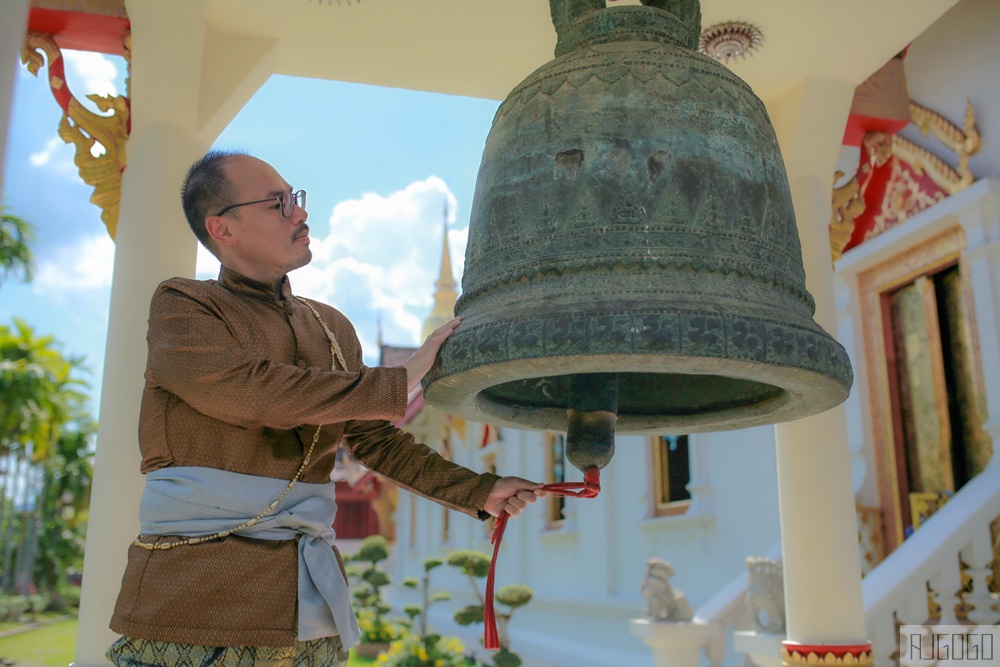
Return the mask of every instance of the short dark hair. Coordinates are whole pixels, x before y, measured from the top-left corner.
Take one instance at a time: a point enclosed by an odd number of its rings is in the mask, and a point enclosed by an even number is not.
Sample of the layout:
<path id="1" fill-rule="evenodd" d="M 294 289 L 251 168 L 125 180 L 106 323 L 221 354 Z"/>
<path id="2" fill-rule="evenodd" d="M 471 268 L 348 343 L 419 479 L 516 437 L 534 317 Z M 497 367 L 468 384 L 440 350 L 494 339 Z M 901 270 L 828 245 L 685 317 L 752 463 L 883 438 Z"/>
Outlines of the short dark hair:
<path id="1" fill-rule="evenodd" d="M 212 150 L 197 161 L 190 167 L 182 185 L 181 194 L 184 214 L 194 234 L 203 245 L 214 253 L 214 249 L 209 244 L 209 237 L 205 223 L 207 217 L 220 210 L 235 203 L 232 185 L 225 176 L 224 167 L 229 158 L 236 156 L 246 156 L 245 152 L 233 150 Z"/>

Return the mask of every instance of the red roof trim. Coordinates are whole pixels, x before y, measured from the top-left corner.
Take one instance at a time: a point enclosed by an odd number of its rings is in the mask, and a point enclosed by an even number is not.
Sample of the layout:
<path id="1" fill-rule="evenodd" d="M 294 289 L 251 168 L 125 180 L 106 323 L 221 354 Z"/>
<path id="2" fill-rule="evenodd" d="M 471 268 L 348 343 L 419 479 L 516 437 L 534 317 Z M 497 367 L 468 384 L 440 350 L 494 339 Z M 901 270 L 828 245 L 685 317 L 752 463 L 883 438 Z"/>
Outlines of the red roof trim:
<path id="1" fill-rule="evenodd" d="M 89 51 L 121 56 L 124 52 L 124 40 L 130 29 L 130 22 L 127 18 L 98 14 L 31 7 L 29 12 L 28 31 L 52 35 L 61 49 Z"/>

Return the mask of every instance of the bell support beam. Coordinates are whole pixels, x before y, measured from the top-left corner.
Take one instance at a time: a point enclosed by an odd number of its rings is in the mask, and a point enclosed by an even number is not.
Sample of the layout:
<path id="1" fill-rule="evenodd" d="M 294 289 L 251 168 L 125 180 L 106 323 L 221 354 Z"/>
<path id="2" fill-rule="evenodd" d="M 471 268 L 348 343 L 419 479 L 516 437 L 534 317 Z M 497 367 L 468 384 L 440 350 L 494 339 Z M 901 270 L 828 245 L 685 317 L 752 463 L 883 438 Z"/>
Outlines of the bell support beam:
<path id="1" fill-rule="evenodd" d="M 132 25 L 132 131 L 127 144 L 127 169 L 124 173 L 112 288 L 93 489 L 87 537 L 79 630 L 74 667 L 106 665 L 105 652 L 116 636 L 108 627 L 125 567 L 128 546 L 138 531 L 137 511 L 143 486 L 137 437 L 137 427 L 146 357 L 146 335 L 149 300 L 158 282 L 173 276 L 195 276 L 197 242 L 185 222 L 178 194 L 183 177 L 192 163 L 207 151 L 215 137 L 238 112 L 252 91 L 227 73 L 237 66 L 231 63 L 206 64 L 220 50 L 208 48 L 203 2 L 165 3 L 148 0 L 129 0 L 127 7 Z M 206 80 L 216 83 L 230 82 L 228 96 L 220 96 L 216 88 L 211 100 L 202 100 Z M 242 65 L 238 67 L 259 85 L 267 79 L 267 73 L 249 71 Z"/>
<path id="2" fill-rule="evenodd" d="M 817 415 L 776 425 L 776 446 L 787 626 L 787 638 L 782 647 L 784 665 L 807 664 L 809 653 L 816 653 L 821 660 L 832 654 L 831 661 L 841 665 L 849 653 L 858 664 L 871 664 L 871 651 L 866 636 L 856 521 L 845 411 L 842 405 Z M 767 104 L 786 164 L 802 249 L 808 289 L 816 303 L 816 321 L 832 335 L 836 330 L 836 314 L 827 227 L 830 211 L 830 183 L 855 87 L 850 82 L 808 79 Z"/>
<path id="3" fill-rule="evenodd" d="M 7 137 L 14 93 L 14 84 L 18 67 L 17 54 L 23 41 L 27 26 L 29 5 L 29 0 L 7 0 L 0 4 L 0 44 L 4 45 L 5 50 L 0 61 L 0 91 L 4 96 L 5 104 L 0 104 L 0 196 L 3 192 L 4 179 L 3 175 L 6 152 Z"/>

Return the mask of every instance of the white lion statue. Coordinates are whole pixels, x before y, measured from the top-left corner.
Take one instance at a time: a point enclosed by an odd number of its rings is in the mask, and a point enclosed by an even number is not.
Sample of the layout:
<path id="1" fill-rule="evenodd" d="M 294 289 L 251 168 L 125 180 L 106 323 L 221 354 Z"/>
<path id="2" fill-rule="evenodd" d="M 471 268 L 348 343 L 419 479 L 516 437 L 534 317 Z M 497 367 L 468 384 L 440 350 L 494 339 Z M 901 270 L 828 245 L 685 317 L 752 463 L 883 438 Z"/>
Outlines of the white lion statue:
<path id="1" fill-rule="evenodd" d="M 746 563 L 749 573 L 749 585 L 745 600 L 746 606 L 753 617 L 758 631 L 782 635 L 785 631 L 785 608 L 782 563 L 762 557 L 748 557 Z"/>
<path id="2" fill-rule="evenodd" d="M 672 587 L 669 580 L 674 574 L 674 569 L 668 561 L 657 558 L 653 558 L 647 561 L 647 570 L 641 585 L 641 590 L 647 605 L 645 615 L 654 620 L 660 621 L 683 622 L 691 621 L 694 615 L 693 611 L 684 594 Z"/>

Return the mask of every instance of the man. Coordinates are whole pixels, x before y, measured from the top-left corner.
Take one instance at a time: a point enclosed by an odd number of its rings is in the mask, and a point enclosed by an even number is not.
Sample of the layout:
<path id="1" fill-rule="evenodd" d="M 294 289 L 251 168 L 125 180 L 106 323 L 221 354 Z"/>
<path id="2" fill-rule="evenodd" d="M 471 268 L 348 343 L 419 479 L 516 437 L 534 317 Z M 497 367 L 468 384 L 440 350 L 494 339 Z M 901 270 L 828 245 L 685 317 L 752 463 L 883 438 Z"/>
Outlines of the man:
<path id="1" fill-rule="evenodd" d="M 460 323 L 457 318 L 437 330 L 401 368 L 365 368 L 360 345 L 350 322 L 333 307 L 293 296 L 286 273 L 311 261 L 304 191 L 295 192 L 270 164 L 244 154 L 211 152 L 191 167 L 181 192 L 185 214 L 197 238 L 222 261 L 219 280 L 170 279 L 161 284 L 150 301 L 147 369 L 138 435 L 146 484 L 140 509 L 141 533 L 133 544 L 110 628 L 124 636 L 107 653 L 116 665 L 343 665 L 359 631 L 350 607 L 345 575 L 330 529 L 336 510 L 330 477 L 338 447 L 343 443 L 357 460 L 408 490 L 480 519 L 506 511 L 514 516 L 543 493 L 542 485 L 519 478 L 477 473 L 447 461 L 391 424 L 404 415 L 408 395 L 430 368 L 441 345 Z"/>

